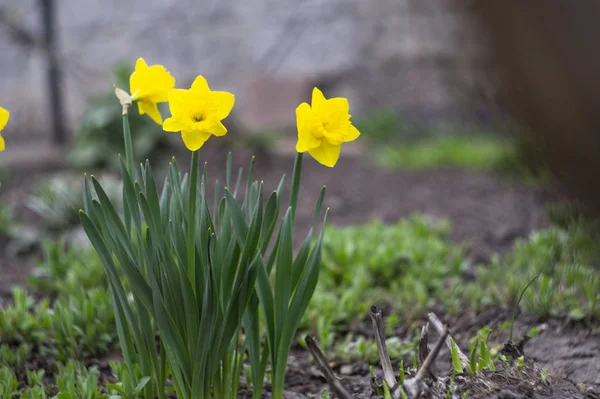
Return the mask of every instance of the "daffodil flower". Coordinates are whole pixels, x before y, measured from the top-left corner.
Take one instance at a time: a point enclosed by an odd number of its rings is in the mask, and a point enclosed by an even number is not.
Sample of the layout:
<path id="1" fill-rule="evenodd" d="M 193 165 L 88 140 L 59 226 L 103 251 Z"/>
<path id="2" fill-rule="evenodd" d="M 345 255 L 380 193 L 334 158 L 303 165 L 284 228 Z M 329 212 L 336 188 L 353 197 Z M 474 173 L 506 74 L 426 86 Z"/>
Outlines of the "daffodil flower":
<path id="1" fill-rule="evenodd" d="M 196 151 L 206 142 L 211 135 L 222 136 L 226 134 L 227 128 L 220 122 L 229 115 L 234 104 L 234 95 L 228 92 L 218 91 L 211 91 L 205 78 L 199 75 L 188 90 L 176 89 L 170 92 L 168 96 L 169 105 L 172 116 L 164 121 L 163 129 L 168 132 L 181 132 L 184 144 L 191 151 Z"/>
<path id="2" fill-rule="evenodd" d="M 349 104 L 347 98 L 336 98 L 326 99 L 321 91 L 315 87 L 312 93 L 312 106 L 307 103 L 300 104 L 296 111 L 298 135 L 298 141 L 296 147 L 297 152 L 307 152 L 320 163 L 332 168 L 338 161 L 341 150 L 341 144 L 355 140 L 360 136 L 360 132 L 350 123 Z"/>
<path id="3" fill-rule="evenodd" d="M 139 58 L 136 63 L 135 70 L 130 77 L 130 88 L 131 98 L 133 102 L 137 102 L 140 114 L 147 114 L 152 120 L 158 124 L 162 124 L 162 117 L 158 109 L 157 104 L 168 100 L 168 93 L 175 88 L 175 78 L 161 65 L 156 65 L 148 66 L 143 58 Z"/>
<path id="4" fill-rule="evenodd" d="M 4 129 L 8 122 L 10 115 L 9 111 L 1 107 L 0 108 L 0 132 Z M 3 151 L 5 148 L 5 143 L 4 139 L 0 134 L 0 151 Z"/>

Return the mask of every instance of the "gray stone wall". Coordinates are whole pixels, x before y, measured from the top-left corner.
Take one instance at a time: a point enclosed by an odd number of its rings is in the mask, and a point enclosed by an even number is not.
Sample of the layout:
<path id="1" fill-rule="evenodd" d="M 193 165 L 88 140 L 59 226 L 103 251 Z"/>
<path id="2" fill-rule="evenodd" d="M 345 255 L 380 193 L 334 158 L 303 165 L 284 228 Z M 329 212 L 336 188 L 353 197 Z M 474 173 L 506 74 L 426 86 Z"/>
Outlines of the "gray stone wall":
<path id="1" fill-rule="evenodd" d="M 325 88 L 327 96 L 344 95 L 351 98 L 353 115 L 363 114 L 374 108 L 392 107 L 409 113 L 458 114 L 472 109 L 473 105 L 467 94 L 474 84 L 481 59 L 475 36 L 471 34 L 463 13 L 449 0 L 57 0 L 61 58 L 64 71 L 69 124 L 74 127 L 81 115 L 88 95 L 111 88 L 110 73 L 116 60 L 126 60 L 132 63 L 141 55 L 150 63 L 162 63 L 176 76 L 180 87 L 186 87 L 197 74 L 204 74 L 214 89 L 229 90 L 236 94 L 236 119 L 250 129 L 277 129 L 293 125 L 295 108 L 300 101 L 306 100 L 314 84 Z M 0 23 L 0 104 L 14 111 L 10 128 L 22 134 L 38 133 L 47 136 L 48 116 L 45 102 L 44 58 L 40 51 L 19 46 Z M 11 11 L 13 19 L 35 34 L 41 33 L 36 0 L 3 0 L 0 6 Z"/>

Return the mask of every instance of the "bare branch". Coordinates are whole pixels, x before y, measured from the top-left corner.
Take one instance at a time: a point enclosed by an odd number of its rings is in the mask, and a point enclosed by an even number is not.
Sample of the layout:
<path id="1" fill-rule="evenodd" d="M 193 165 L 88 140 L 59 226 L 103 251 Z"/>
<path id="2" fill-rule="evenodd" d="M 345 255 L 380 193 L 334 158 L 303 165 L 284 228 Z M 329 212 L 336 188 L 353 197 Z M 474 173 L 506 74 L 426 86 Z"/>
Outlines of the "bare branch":
<path id="1" fill-rule="evenodd" d="M 332 390 L 340 399 L 353 399 L 352 395 L 349 392 L 335 375 L 333 371 L 329 365 L 327 360 L 311 336 L 305 336 L 305 342 L 312 356 L 321 372 L 329 384 Z"/>
<path id="2" fill-rule="evenodd" d="M 37 48 L 42 47 L 39 38 L 28 30 L 25 26 L 19 24 L 18 19 L 10 9 L 4 6 L 0 6 L 0 25 L 4 26 L 8 31 L 8 33 L 16 43 L 24 47 L 31 48 Z"/>
<path id="3" fill-rule="evenodd" d="M 447 328 L 443 325 L 439 318 L 433 313 L 429 313 L 428 317 L 431 323 L 440 336 L 444 334 Z M 458 351 L 459 358 L 463 367 L 467 368 L 469 364 L 469 359 L 460 349 L 457 344 L 456 348 Z M 451 345 L 450 334 L 446 338 L 446 343 L 447 347 L 451 350 Z"/>
<path id="4" fill-rule="evenodd" d="M 404 381 L 403 385 L 406 395 L 410 398 L 418 398 L 421 394 L 425 386 L 423 380 L 430 371 L 430 368 L 440 352 L 442 347 L 449 336 L 449 332 L 447 328 L 444 328 L 444 331 L 436 343 L 433 349 L 426 358 L 417 373 L 415 377 Z M 395 398 L 400 398 L 400 386 L 394 393 Z"/>

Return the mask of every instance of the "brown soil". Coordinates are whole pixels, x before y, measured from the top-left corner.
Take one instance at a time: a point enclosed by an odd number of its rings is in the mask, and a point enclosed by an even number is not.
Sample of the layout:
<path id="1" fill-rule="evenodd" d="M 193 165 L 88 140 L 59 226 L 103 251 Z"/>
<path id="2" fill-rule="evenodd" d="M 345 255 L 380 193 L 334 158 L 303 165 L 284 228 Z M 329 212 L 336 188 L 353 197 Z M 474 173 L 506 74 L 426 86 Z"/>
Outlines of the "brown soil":
<path id="1" fill-rule="evenodd" d="M 414 212 L 422 212 L 437 217 L 450 218 L 453 228 L 454 241 L 468 244 L 470 260 L 474 263 L 484 262 L 492 253 L 505 251 L 518 238 L 547 225 L 545 204 L 561 197 L 553 191 L 508 181 L 493 175 L 469 171 L 451 170 L 438 170 L 411 172 L 384 171 L 368 165 L 359 158 L 343 157 L 334 169 L 323 167 L 308 156 L 304 158 L 304 170 L 297 220 L 300 233 L 308 229 L 315 200 L 322 185 L 327 185 L 326 206 L 331 207 L 329 223 L 339 225 L 362 223 L 375 218 L 391 223 Z M 540 365 L 576 381 L 600 388 L 600 336 L 584 325 L 562 325 L 553 322 L 553 324 L 527 345 L 525 353 Z M 327 386 L 305 351 L 296 347 L 291 356 L 288 377 L 289 398 L 300 397 L 296 394 L 316 394 Z M 23 201 L 33 185 L 53 171 L 15 171 L 3 184 L 0 194 L 0 201 L 15 203 L 17 217 L 33 225 L 37 220 L 23 207 Z M 0 241 L 0 295 L 6 295 L 12 285 L 21 283 L 30 271 L 37 253 L 22 257 L 11 257 L 4 251 L 6 243 Z M 265 193 L 275 188 L 283 172 L 290 183 L 293 161 L 287 156 L 261 154 L 256 163 L 254 177 L 265 182 Z M 509 319 L 505 313 L 492 310 L 478 315 L 466 315 L 452 323 L 454 332 L 468 336 L 473 329 Z M 532 396 L 530 392 L 520 392 L 517 387 L 506 386 L 514 394 L 496 397 L 587 397 L 568 380 L 562 379 L 555 383 L 555 393 L 539 392 Z M 356 365 L 350 374 L 344 377 L 359 398 L 368 398 L 371 392 L 367 365 Z M 225 165 L 225 154 L 214 147 L 201 151 L 201 162 L 206 161 L 209 166 L 209 181 L 223 180 Z M 234 160 L 234 172 L 241 166 L 246 170 L 249 156 L 238 156 Z M 537 322 L 528 320 L 517 329 L 522 332 Z M 186 166 L 188 153 L 178 157 L 181 168 Z M 154 165 L 154 171 L 161 170 L 164 165 Z"/>

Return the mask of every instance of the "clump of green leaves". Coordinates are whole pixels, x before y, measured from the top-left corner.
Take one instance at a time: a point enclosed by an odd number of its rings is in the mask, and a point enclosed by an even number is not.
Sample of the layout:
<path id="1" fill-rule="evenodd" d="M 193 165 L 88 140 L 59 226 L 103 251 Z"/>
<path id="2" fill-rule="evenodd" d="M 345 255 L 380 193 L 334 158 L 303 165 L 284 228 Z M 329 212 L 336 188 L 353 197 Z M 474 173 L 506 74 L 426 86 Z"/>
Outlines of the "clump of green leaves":
<path id="1" fill-rule="evenodd" d="M 0 346 L 0 364 L 6 365 L 15 371 L 20 373 L 24 373 L 26 369 L 26 361 L 31 353 L 32 345 L 27 343 L 23 343 L 16 345 L 10 345 L 3 342 Z"/>
<path id="2" fill-rule="evenodd" d="M 0 313 L 0 342 L 16 345 L 26 343 L 38 343 L 46 339 L 46 332 L 51 328 L 51 314 L 49 308 L 49 301 L 46 299 L 36 303 L 32 297 L 27 294 L 26 290 L 20 287 L 13 287 L 12 304 L 5 307 Z"/>
<path id="3" fill-rule="evenodd" d="M 58 231 L 71 228 L 79 224 L 79 210 L 83 208 L 83 195 L 82 188 L 77 179 L 70 174 L 60 174 L 52 177 L 38 184 L 34 189 L 33 193 L 28 197 L 27 206 L 38 215 L 43 222 L 45 229 L 52 231 Z M 101 179 L 103 185 L 108 195 L 113 201 L 117 210 L 122 211 L 122 205 L 119 200 L 122 186 L 120 181 L 107 175 Z"/>
<path id="4" fill-rule="evenodd" d="M 374 221 L 362 226 L 328 227 L 324 238 L 322 270 L 318 286 L 304 321 L 304 326 L 320 332 L 324 327 L 329 331 L 336 325 L 343 328 L 363 317 L 374 303 L 392 308 L 392 313 L 402 310 L 402 318 L 414 318 L 442 297 L 448 287 L 462 282 L 461 275 L 465 267 L 464 252 L 461 247 L 451 243 L 449 237 L 450 229 L 447 221 L 414 215 L 393 225 L 387 225 Z M 395 304 L 410 303 L 410 308 L 396 309 Z"/>
<path id="5" fill-rule="evenodd" d="M 523 289 L 523 281 L 531 281 L 535 276 L 540 275 L 524 295 L 521 307 L 526 311 L 542 316 L 554 316 L 567 315 L 573 319 L 592 318 L 600 318 L 600 275 L 595 266 L 600 258 L 598 244 L 600 236 L 594 222 L 577 222 L 569 224 L 566 228 L 554 227 L 532 233 L 528 238 L 517 241 L 512 250 L 503 256 L 494 256 L 489 265 L 476 268 L 476 281 L 463 286 L 464 295 L 471 298 L 472 302 L 482 305 L 493 304 L 508 307 L 514 306 Z"/>
<path id="6" fill-rule="evenodd" d="M 123 399 L 114 389 L 109 388 L 107 393 L 99 384 L 100 372 L 94 367 L 88 369 L 81 363 L 71 360 L 64 364 L 60 364 L 51 384 L 45 385 L 43 370 L 33 371 L 28 371 L 21 381 L 11 368 L 4 366 L 0 366 L 0 397 L 4 399 L 78 399 L 82 398 L 91 399 Z"/>
<path id="7" fill-rule="evenodd" d="M 112 304 L 109 294 L 102 288 L 59 299 L 51 307 L 48 298 L 37 302 L 22 288 L 16 286 L 13 290 L 13 304 L 5 307 L 0 314 L 0 342 L 9 346 L 0 350 L 0 357 L 8 363 L 18 354 L 28 355 L 34 347 L 40 353 L 50 355 L 62 361 L 69 359 L 84 359 L 107 352 L 111 345 L 116 339 L 116 329 Z M 21 360 L 26 360 L 26 355 Z"/>
<path id="8" fill-rule="evenodd" d="M 53 308 L 51 344 L 50 352 L 55 355 L 58 360 L 63 361 L 70 359 L 85 359 L 101 355 L 109 350 L 112 343 L 116 341 L 117 336 L 114 313 L 111 298 L 105 289 L 93 289 L 79 296 L 71 296 L 57 302 Z"/>
<path id="9" fill-rule="evenodd" d="M 89 100 L 88 107 L 76 132 L 72 149 L 69 155 L 69 160 L 72 166 L 81 169 L 108 169 L 118 171 L 120 166 L 114 154 L 125 154 L 122 133 L 122 109 L 112 90 L 101 95 L 93 97 Z M 138 114 L 137 106 L 129 108 L 129 116 L 132 130 L 136 134 L 131 138 L 138 159 L 149 159 L 153 161 L 158 161 L 164 149 L 168 148 L 168 136 L 164 134 L 161 127 L 150 119 Z M 125 63 L 120 63 L 115 66 L 113 81 L 119 87 L 129 87 L 129 77 L 132 71 L 130 66 Z"/>
<path id="10" fill-rule="evenodd" d="M 200 181 L 198 174 L 198 151 L 192 153 L 190 177 L 181 173 L 173 160 L 162 191 L 158 192 L 149 161 L 141 167 L 141 180 L 136 179 L 132 162 L 121 162 L 125 211 L 121 219 L 98 180 L 93 178 L 84 182 L 84 209 L 81 213 L 82 223 L 105 268 L 114 300 L 119 337 L 129 375 L 134 375 L 135 364 L 141 364 L 142 374 L 152 382 L 144 385 L 144 398 L 164 397 L 168 363 L 177 395 L 184 398 L 215 397 L 236 397 L 242 363 L 243 345 L 247 345 L 256 397 L 260 397 L 266 362 L 271 360 L 273 397 L 282 397 L 287 358 L 294 335 L 315 288 L 319 272 L 323 233 L 313 245 L 311 229 L 298 253 L 293 257 L 293 237 L 302 155 L 297 155 L 292 181 L 290 204 L 277 230 L 283 183 L 264 201 L 263 184 L 251 180 L 252 162 L 243 199 L 238 199 L 239 174 L 236 185 L 231 184 L 231 156 L 227 161 L 224 191 L 215 188 L 213 213 L 209 208 L 205 170 Z M 261 343 L 259 305 L 263 308 L 267 344 Z M 131 289 L 130 298 L 118 273 L 117 264 L 122 268 Z M 324 188 L 316 202 L 313 223 L 317 220 L 324 197 Z M 158 328 L 162 349 L 158 351 L 155 344 L 154 325 Z M 136 388 L 130 382 L 123 387 L 128 396 L 133 395 Z M 247 341 L 240 341 L 242 322 Z M 124 121 L 127 142 L 128 125 L 126 115 Z M 275 285 L 268 279 L 273 274 Z M 98 199 L 92 195 L 92 187 Z"/>
<path id="11" fill-rule="evenodd" d="M 85 292 L 91 289 L 107 289 L 106 277 L 101 262 L 93 248 L 74 245 L 67 245 L 64 238 L 57 240 L 46 240 L 42 242 L 42 260 L 27 279 L 27 284 L 38 292 L 53 298 L 60 296 L 66 298 L 73 296 L 80 296 Z"/>

